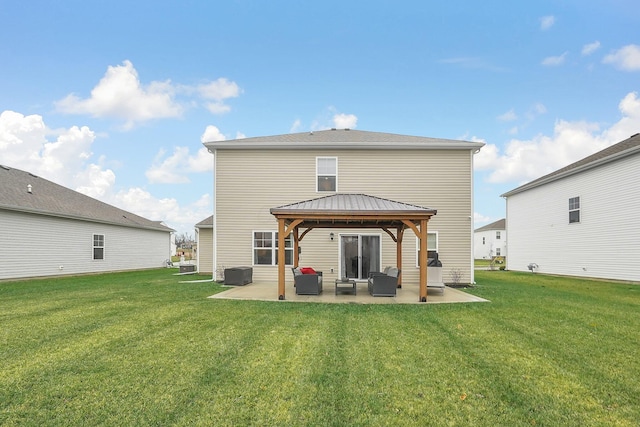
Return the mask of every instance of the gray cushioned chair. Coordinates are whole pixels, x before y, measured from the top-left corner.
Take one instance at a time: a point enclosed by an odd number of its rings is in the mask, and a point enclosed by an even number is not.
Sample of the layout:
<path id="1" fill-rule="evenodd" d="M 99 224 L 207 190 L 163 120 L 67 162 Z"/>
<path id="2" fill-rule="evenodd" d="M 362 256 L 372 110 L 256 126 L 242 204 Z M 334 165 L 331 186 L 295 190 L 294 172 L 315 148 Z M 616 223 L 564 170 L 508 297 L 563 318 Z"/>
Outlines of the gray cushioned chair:
<path id="1" fill-rule="evenodd" d="M 371 296 L 396 296 L 398 281 L 401 272 L 402 271 L 394 267 L 385 269 L 386 274 L 378 272 L 371 275 L 368 280 L 368 290 Z"/>
<path id="2" fill-rule="evenodd" d="M 316 271 L 316 274 L 302 274 L 299 268 L 295 267 L 292 270 L 294 277 L 294 283 L 296 290 L 296 295 L 319 295 L 323 291 L 322 284 L 322 271 Z"/>

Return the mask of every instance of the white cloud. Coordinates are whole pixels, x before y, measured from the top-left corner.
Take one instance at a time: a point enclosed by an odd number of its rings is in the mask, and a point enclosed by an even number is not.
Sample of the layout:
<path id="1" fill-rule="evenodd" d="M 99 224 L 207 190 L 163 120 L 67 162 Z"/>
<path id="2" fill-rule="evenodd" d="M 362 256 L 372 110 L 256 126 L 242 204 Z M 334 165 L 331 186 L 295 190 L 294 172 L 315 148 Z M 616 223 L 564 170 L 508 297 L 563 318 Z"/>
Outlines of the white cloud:
<path id="1" fill-rule="evenodd" d="M 290 128 L 290 133 L 296 133 L 301 131 L 301 121 L 300 119 L 296 119 L 293 123 Z"/>
<path id="2" fill-rule="evenodd" d="M 551 28 L 555 23 L 555 17 L 552 15 L 548 15 L 550 16 L 545 16 L 540 18 L 540 29 L 544 31 L 545 31 Z"/>
<path id="3" fill-rule="evenodd" d="M 95 133 L 85 126 L 81 127 L 75 126 L 68 129 L 51 130 L 45 124 L 41 116 L 37 115 L 25 116 L 19 113 L 7 110 L 0 114 L 0 158 L 2 163 L 30 172 L 63 185 L 72 186 L 75 181 L 75 175 L 93 166 L 88 162 L 92 155 L 91 146 L 95 139 Z"/>
<path id="4" fill-rule="evenodd" d="M 234 98 L 240 96 L 241 90 L 236 83 L 225 78 L 219 78 L 216 80 L 206 84 L 199 85 L 197 89 L 203 99 L 209 99 L 217 101 L 222 101 L 229 98 Z"/>
<path id="5" fill-rule="evenodd" d="M 223 141 L 227 139 L 220 131 L 216 126 L 210 125 L 206 127 L 206 128 L 203 134 L 200 139 L 202 143 L 212 141 Z"/>
<path id="6" fill-rule="evenodd" d="M 54 103 L 58 111 L 67 114 L 83 114 L 98 118 L 116 119 L 124 122 L 123 128 L 127 130 L 132 128 L 136 125 L 150 120 L 181 117 L 185 110 L 184 105 L 177 99 L 179 95 L 194 96 L 204 100 L 204 107 L 214 114 L 220 114 L 228 112 L 231 108 L 223 102 L 227 99 L 237 97 L 243 92 L 236 83 L 225 78 L 219 78 L 214 81 L 194 86 L 172 84 L 170 80 L 162 81 L 154 81 L 146 85 L 142 84 L 139 78 L 138 73 L 130 61 L 125 60 L 122 65 L 109 66 L 104 76 L 92 90 L 90 96 L 84 99 L 73 93 Z"/>
<path id="7" fill-rule="evenodd" d="M 190 182 L 188 175 L 193 173 L 208 172 L 213 170 L 213 157 L 205 147 L 200 148 L 195 155 L 191 155 L 189 147 L 174 147 L 174 153 L 164 159 L 166 152 L 161 149 L 158 153 L 151 167 L 145 173 L 150 183 L 173 184 L 181 184 Z"/>
<path id="8" fill-rule="evenodd" d="M 608 55 L 603 59 L 603 63 L 612 64 L 614 67 L 624 71 L 640 71 L 640 45 L 631 44 L 623 47 L 616 51 Z"/>
<path id="9" fill-rule="evenodd" d="M 581 52 L 583 56 L 587 56 L 592 54 L 599 49 L 601 45 L 599 41 L 595 41 L 595 42 L 584 45 Z"/>
<path id="10" fill-rule="evenodd" d="M 124 129 L 129 129 L 138 123 L 160 118 L 180 117 L 184 110 L 175 100 L 175 89 L 169 81 L 161 82 L 153 82 L 145 86 L 141 84 L 137 72 L 130 61 L 124 61 L 123 65 L 115 66 L 109 66 L 105 75 L 93 89 L 89 98 L 81 99 L 73 93 L 55 103 L 58 111 L 69 114 L 85 114 L 100 118 L 113 118 L 125 121 Z"/>
<path id="11" fill-rule="evenodd" d="M 544 58 L 542 62 L 542 65 L 547 66 L 558 66 L 564 63 L 567 55 L 568 55 L 568 52 L 564 52 L 564 53 L 558 56 L 552 56 Z"/>
<path id="12" fill-rule="evenodd" d="M 619 109 L 623 117 L 617 122 L 607 129 L 601 130 L 599 124 L 582 121 L 571 122 L 562 120 L 556 122 L 552 136 L 539 135 L 530 140 L 521 140 L 513 139 L 508 143 L 502 153 L 496 145 L 488 144 L 475 156 L 474 161 L 476 169 L 490 171 L 488 181 L 496 183 L 514 182 L 521 183 L 529 181 L 556 170 L 623 140 L 636 133 L 640 126 L 640 101 L 637 93 L 633 92 L 626 95 L 619 104 Z"/>
<path id="13" fill-rule="evenodd" d="M 147 191 L 138 187 L 134 187 L 119 192 L 113 196 L 113 204 L 118 206 L 123 209 L 130 211 L 149 219 L 161 220 L 179 232 L 187 232 L 193 235 L 194 224 L 211 215 L 212 211 L 211 204 L 211 195 L 205 194 L 193 203 L 181 206 L 175 198 L 157 198 Z"/>
<path id="14" fill-rule="evenodd" d="M 505 121 L 505 122 L 517 120 L 518 116 L 517 115 L 513 109 L 510 110 L 498 116 L 497 119 L 500 121 Z"/>
<path id="15" fill-rule="evenodd" d="M 338 129 L 348 129 L 346 128 L 352 129 L 357 126 L 357 116 L 350 114 L 346 114 L 340 113 L 342 114 L 334 114 L 333 119 L 334 127 Z"/>
<path id="16" fill-rule="evenodd" d="M 477 212 L 474 212 L 474 228 L 476 228 L 480 225 L 487 224 L 492 220 L 491 217 L 488 217 Z"/>

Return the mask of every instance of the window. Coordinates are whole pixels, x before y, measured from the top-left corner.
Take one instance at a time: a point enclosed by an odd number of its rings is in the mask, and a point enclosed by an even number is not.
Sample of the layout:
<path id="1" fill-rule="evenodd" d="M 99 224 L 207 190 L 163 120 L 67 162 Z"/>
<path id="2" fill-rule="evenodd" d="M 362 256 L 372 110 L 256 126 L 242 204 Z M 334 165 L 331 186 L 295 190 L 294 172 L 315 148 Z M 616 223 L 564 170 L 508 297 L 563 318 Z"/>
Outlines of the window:
<path id="1" fill-rule="evenodd" d="M 254 265 L 277 265 L 278 257 L 278 232 L 272 231 L 258 231 L 253 233 L 253 261 Z M 291 233 L 285 240 L 285 265 L 293 265 L 293 236 Z"/>
<path id="2" fill-rule="evenodd" d="M 485 245 L 485 239 L 487 238 L 483 237 L 482 240 L 482 244 Z"/>
<path id="3" fill-rule="evenodd" d="M 501 233 L 500 231 L 496 231 L 496 239 L 499 240 L 501 239 Z"/>
<path id="4" fill-rule="evenodd" d="M 569 198 L 569 223 L 579 223 L 580 221 L 580 197 Z"/>
<path id="5" fill-rule="evenodd" d="M 328 191 L 333 192 L 337 191 L 337 157 L 316 157 L 317 192 L 323 192 Z"/>
<path id="6" fill-rule="evenodd" d="M 427 232 L 427 249 L 428 253 L 427 257 L 429 258 L 432 252 L 438 252 L 438 232 Z M 420 239 L 416 238 L 416 266 L 419 267 L 420 251 Z"/>
<path id="7" fill-rule="evenodd" d="M 501 256 L 501 250 L 500 248 L 496 248 L 496 256 Z"/>
<path id="8" fill-rule="evenodd" d="M 100 260 L 104 259 L 105 236 L 101 234 L 93 234 L 93 260 Z"/>

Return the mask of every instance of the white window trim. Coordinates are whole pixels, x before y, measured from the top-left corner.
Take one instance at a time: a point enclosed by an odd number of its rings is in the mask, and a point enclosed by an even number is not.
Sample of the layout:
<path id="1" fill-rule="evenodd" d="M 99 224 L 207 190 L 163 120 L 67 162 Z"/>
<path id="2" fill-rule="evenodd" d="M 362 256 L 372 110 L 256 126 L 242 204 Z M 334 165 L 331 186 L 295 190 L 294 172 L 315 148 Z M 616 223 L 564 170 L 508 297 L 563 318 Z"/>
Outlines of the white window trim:
<path id="1" fill-rule="evenodd" d="M 420 243 L 420 239 L 416 237 L 416 248 L 415 252 L 416 256 L 416 268 L 419 268 L 419 259 Z M 439 253 L 439 232 L 437 231 L 427 231 L 427 234 L 435 234 L 436 238 L 436 246 L 435 251 Z M 429 250 L 429 248 L 426 249 Z"/>
<path id="2" fill-rule="evenodd" d="M 93 262 L 94 261 L 104 261 L 106 257 L 106 235 L 101 233 L 93 233 L 92 236 L 92 248 L 91 253 Z M 95 249 L 97 248 L 101 248 L 102 250 L 102 258 L 95 258 Z M 102 236 L 102 246 L 96 246 L 95 243 L 96 236 Z"/>
<path id="3" fill-rule="evenodd" d="M 571 209 L 571 206 L 569 206 L 569 217 L 571 213 L 572 212 L 578 212 L 579 220 L 574 222 L 569 221 L 568 223 L 571 224 L 577 224 L 581 222 L 582 218 L 581 211 L 582 205 L 582 201 L 580 196 L 574 196 L 576 197 L 571 197 L 569 198 L 569 202 L 570 204 L 572 199 L 578 199 L 578 207 L 576 208 Z"/>
<path id="4" fill-rule="evenodd" d="M 332 156 L 316 156 L 316 171 L 315 178 L 316 192 L 319 193 L 333 193 L 331 192 L 338 193 L 338 181 L 339 183 L 338 174 L 338 157 Z M 324 174 L 321 176 L 335 176 L 336 187 L 334 191 L 321 191 L 318 187 L 318 180 L 319 176 L 318 165 L 318 159 L 331 159 L 335 160 L 335 166 L 336 170 L 335 175 Z"/>
<path id="5" fill-rule="evenodd" d="M 276 252 L 278 241 L 276 237 L 278 230 L 253 230 L 251 233 L 251 252 L 252 266 L 260 266 L 262 267 L 277 266 L 277 259 Z M 260 248 L 254 246 L 255 240 L 255 233 L 271 233 L 273 245 L 270 249 L 272 251 L 272 264 L 256 264 L 255 259 L 255 250 Z M 292 254 L 291 259 L 293 263 L 293 246 L 290 248 L 285 248 L 285 250 L 290 250 Z M 293 239 L 293 235 L 291 233 L 288 238 Z M 285 266 L 292 266 L 292 264 L 285 264 Z M 261 248 L 264 249 L 268 249 L 270 248 Z"/>

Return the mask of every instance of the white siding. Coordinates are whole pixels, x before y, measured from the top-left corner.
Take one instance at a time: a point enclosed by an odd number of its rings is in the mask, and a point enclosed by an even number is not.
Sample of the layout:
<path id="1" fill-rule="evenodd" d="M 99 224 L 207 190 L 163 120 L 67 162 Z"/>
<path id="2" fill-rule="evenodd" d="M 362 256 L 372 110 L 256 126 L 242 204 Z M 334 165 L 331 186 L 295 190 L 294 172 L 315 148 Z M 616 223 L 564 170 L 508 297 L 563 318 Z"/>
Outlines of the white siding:
<path id="1" fill-rule="evenodd" d="M 539 264 L 539 272 L 555 274 L 640 281 L 640 218 L 637 214 L 640 209 L 640 155 L 636 155 L 511 196 L 507 198 L 507 230 L 509 238 L 509 255 L 507 259 L 508 269 L 526 271 L 529 263 Z M 580 196 L 580 223 L 569 224 L 568 199 Z"/>
<path id="2" fill-rule="evenodd" d="M 75 274 L 161 267 L 164 261 L 170 257 L 170 232 L 165 232 L 139 229 L 10 211 L 0 209 L 0 279 Z M 93 234 L 103 234 L 105 238 L 104 260 L 93 260 Z"/>
<path id="3" fill-rule="evenodd" d="M 452 269 L 460 270 L 464 275 L 463 281 L 471 282 L 472 272 L 471 252 L 472 238 L 471 218 L 472 214 L 471 153 L 467 150 L 288 150 L 218 150 L 216 154 L 215 189 L 215 209 L 217 241 L 217 268 L 252 265 L 252 231 L 277 231 L 277 220 L 269 213 L 270 208 L 333 194 L 316 191 L 316 157 L 330 156 L 338 158 L 338 189 L 340 193 L 360 193 L 436 209 L 438 214 L 428 223 L 429 231 L 438 231 L 440 257 L 444 267 L 443 277 L 446 282 Z M 342 229 L 335 230 L 319 229 L 307 234 L 301 242 L 300 265 L 309 265 L 323 272 L 329 281 L 337 278 L 339 265 L 339 234 L 354 233 L 372 233 L 382 235 L 382 265 L 394 265 L 396 261 L 395 243 L 382 230 Z M 403 246 L 403 279 L 406 283 L 419 280 L 419 270 L 416 266 L 416 240 L 411 230 L 406 230 Z M 254 281 L 277 281 L 277 266 L 253 266 Z M 333 242 L 329 237 L 331 230 L 337 235 Z"/>
<path id="4" fill-rule="evenodd" d="M 506 257 L 506 234 L 505 230 L 485 230 L 486 231 L 474 232 L 474 258 L 479 259 L 491 259 L 492 256 L 497 256 L 497 250 L 500 249 L 500 256 Z M 500 239 L 498 239 L 496 233 L 498 231 L 500 232 Z"/>

